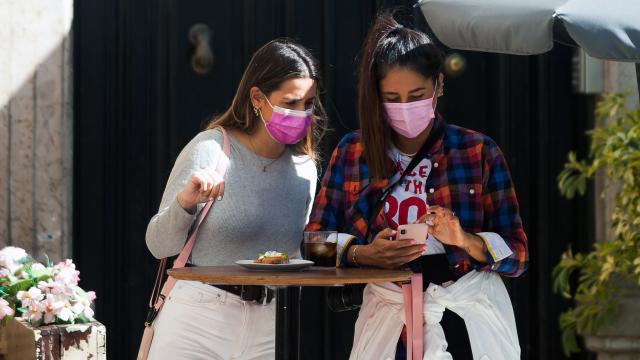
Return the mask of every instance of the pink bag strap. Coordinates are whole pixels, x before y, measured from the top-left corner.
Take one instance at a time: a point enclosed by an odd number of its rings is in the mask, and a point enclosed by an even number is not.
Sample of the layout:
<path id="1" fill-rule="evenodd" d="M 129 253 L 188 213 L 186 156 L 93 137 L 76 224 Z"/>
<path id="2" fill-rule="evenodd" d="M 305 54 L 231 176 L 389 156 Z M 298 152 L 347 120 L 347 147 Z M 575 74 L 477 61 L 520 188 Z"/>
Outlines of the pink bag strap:
<path id="1" fill-rule="evenodd" d="M 193 249 L 199 228 L 208 214 L 216 199 L 212 199 L 207 203 L 201 211 L 196 221 L 195 226 L 188 239 L 183 249 L 173 264 L 172 268 L 180 268 L 184 267 Z M 228 166 L 228 159 L 230 159 L 231 147 L 229 136 L 223 127 L 219 126 L 217 128 L 223 133 L 223 151 L 227 158 L 222 158 L 218 161 L 218 165 L 216 169 L 223 178 L 225 174 Z M 168 295 L 176 282 L 175 278 L 169 276 L 163 286 L 162 289 L 153 306 L 157 311 L 161 308 L 165 299 Z"/>
<path id="2" fill-rule="evenodd" d="M 402 285 L 405 311 L 405 321 L 407 332 L 407 360 L 421 360 L 423 356 L 423 293 L 422 274 L 413 274 L 410 279 L 410 283 Z"/>

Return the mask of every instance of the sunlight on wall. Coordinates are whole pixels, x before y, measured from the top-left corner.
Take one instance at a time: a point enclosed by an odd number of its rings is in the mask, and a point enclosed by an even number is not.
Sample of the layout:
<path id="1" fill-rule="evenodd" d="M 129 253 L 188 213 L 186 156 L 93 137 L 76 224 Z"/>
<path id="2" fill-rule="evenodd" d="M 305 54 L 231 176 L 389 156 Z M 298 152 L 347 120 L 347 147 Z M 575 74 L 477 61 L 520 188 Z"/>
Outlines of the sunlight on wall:
<path id="1" fill-rule="evenodd" d="M 53 52 L 57 49 L 70 32 L 73 13 L 72 1 L 66 0 L 49 1 L 45 0 L 3 0 L 0 4 L 0 105 L 5 106 L 9 100 L 19 89 L 33 77 L 36 69 Z"/>
<path id="2" fill-rule="evenodd" d="M 73 0 L 1 0 L 0 5 L 0 246 L 9 244 L 22 247 L 39 259 L 46 253 L 55 260 L 70 255 L 71 215 L 72 111 L 71 42 L 70 35 L 73 12 Z"/>

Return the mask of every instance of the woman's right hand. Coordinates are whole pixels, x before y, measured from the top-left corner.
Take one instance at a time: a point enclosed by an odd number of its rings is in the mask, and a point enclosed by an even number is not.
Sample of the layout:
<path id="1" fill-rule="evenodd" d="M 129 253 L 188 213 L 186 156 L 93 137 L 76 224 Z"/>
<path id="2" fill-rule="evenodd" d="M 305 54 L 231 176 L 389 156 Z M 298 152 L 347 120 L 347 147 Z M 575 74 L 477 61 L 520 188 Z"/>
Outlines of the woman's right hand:
<path id="1" fill-rule="evenodd" d="M 386 228 L 378 233 L 374 240 L 371 244 L 362 246 L 357 251 L 357 260 L 358 264 L 389 269 L 396 269 L 423 255 L 426 245 L 422 244 L 417 244 L 415 240 L 410 239 L 396 240 L 389 240 L 396 235 L 396 231 L 389 228 Z"/>
<path id="2" fill-rule="evenodd" d="M 178 194 L 176 199 L 181 207 L 190 213 L 194 213 L 198 204 L 206 202 L 215 198 L 221 200 L 224 193 L 224 179 L 213 169 L 204 169 L 193 173 L 189 178 L 183 190 Z"/>

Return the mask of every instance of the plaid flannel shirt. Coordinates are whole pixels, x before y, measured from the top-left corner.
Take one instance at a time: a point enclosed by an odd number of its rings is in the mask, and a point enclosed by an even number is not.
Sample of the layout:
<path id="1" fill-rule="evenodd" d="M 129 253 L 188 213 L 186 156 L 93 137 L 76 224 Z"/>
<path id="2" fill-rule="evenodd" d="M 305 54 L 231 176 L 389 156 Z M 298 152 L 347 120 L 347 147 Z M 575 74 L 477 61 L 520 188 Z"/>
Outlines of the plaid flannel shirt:
<path id="1" fill-rule="evenodd" d="M 460 221 L 462 228 L 469 233 L 493 232 L 499 235 L 512 252 L 510 256 L 497 261 L 489 245 L 486 252 L 487 263 L 478 263 L 461 248 L 444 245 L 448 259 L 455 272 L 464 274 L 472 270 L 492 270 L 507 276 L 518 277 L 527 269 L 528 263 L 527 239 L 519 213 L 519 207 L 507 163 L 500 149 L 491 138 L 480 133 L 452 125 L 446 125 L 446 129 L 428 152 L 427 158 L 431 160 L 433 167 L 426 181 L 428 205 L 438 205 L 454 210 Z M 316 198 L 306 231 L 333 230 L 352 235 L 342 248 L 338 258 L 338 266 L 346 266 L 348 249 L 353 244 L 368 244 L 385 225 L 384 210 L 380 210 L 371 226 L 369 239 L 365 239 L 369 225 L 370 213 L 385 187 L 389 185 L 390 179 L 371 181 L 363 150 L 360 131 L 356 131 L 346 135 L 335 148 L 322 181 L 321 189 Z M 395 165 L 389 158 L 390 169 Z"/>

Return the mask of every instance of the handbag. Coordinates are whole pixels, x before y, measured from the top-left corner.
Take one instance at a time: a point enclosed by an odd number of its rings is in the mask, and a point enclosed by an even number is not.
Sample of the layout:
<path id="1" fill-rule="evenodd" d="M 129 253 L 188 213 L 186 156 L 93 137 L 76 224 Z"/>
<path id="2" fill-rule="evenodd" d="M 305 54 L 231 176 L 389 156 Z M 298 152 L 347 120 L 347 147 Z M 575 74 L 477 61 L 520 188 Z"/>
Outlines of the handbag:
<path id="1" fill-rule="evenodd" d="M 157 272 L 154 285 L 149 303 L 149 310 L 144 325 L 144 330 L 137 357 L 137 360 L 146 360 L 150 350 L 154 335 L 153 322 L 162 308 L 167 297 L 177 280 L 170 276 L 163 282 L 168 260 L 166 257 L 160 260 Z M 173 264 L 172 269 L 180 268 L 184 267 L 192 251 L 199 228 L 216 200 L 214 199 L 208 201 L 196 219 L 195 226 L 188 237 L 187 242 Z M 228 135 L 223 127 L 217 127 L 223 133 L 223 151 L 227 159 L 222 158 L 218 163 L 217 169 L 222 177 L 225 173 L 228 166 L 228 160 L 230 157 L 231 147 Z"/>

